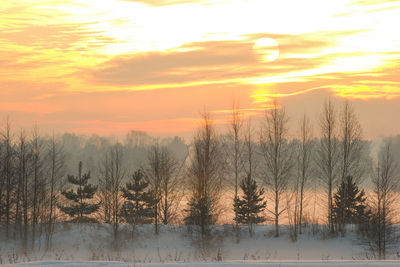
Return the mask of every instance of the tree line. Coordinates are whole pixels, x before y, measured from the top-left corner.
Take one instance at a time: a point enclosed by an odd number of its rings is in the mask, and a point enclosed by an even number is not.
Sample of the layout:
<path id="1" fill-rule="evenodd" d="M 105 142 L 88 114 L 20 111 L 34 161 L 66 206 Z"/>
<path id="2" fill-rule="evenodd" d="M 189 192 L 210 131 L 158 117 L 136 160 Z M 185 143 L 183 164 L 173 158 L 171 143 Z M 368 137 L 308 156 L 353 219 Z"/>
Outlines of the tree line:
<path id="1" fill-rule="evenodd" d="M 221 213 L 221 203 L 227 196 L 231 196 L 233 218 L 232 222 L 238 241 L 240 237 L 240 224 L 248 225 L 249 235 L 253 234 L 255 224 L 266 222 L 274 224 L 274 234 L 277 238 L 281 233 L 282 217 L 287 220 L 291 236 L 294 241 L 302 234 L 305 223 L 311 223 L 305 213 L 306 199 L 310 197 L 313 188 L 324 191 L 324 216 L 328 231 L 331 236 L 346 234 L 346 225 L 355 224 L 373 249 L 377 252 L 379 258 L 384 258 L 394 236 L 392 224 L 395 223 L 396 205 L 400 179 L 397 159 L 390 138 L 384 140 L 375 158 L 371 158 L 370 142 L 363 139 L 362 129 L 353 106 L 348 100 L 340 104 L 328 98 L 323 104 L 316 125 L 312 125 L 310 117 L 304 115 L 298 123 L 295 136 L 289 134 L 289 118 L 284 107 L 275 101 L 273 107 L 267 110 L 261 123 L 257 128 L 241 112 L 239 107 L 233 106 L 226 133 L 218 135 L 210 113 L 203 113 L 201 124 L 195 133 L 192 142 L 185 147 L 185 156 L 179 155 L 170 147 L 155 139 L 148 143 L 139 162 L 127 162 L 127 149 L 144 149 L 138 143 L 132 147 L 132 140 L 145 140 L 131 138 L 123 144 L 116 142 L 100 154 L 96 163 L 79 161 L 74 172 L 66 166 L 68 154 L 61 138 L 54 136 L 46 139 L 40 138 L 37 127 L 28 135 L 23 129 L 17 136 L 12 132 L 10 120 L 5 121 L 1 135 L 0 148 L 0 231 L 5 240 L 15 239 L 20 241 L 24 249 L 34 249 L 40 237 L 45 236 L 45 249 L 50 249 L 55 228 L 55 223 L 65 221 L 77 223 L 103 223 L 112 225 L 114 246 L 118 247 L 120 224 L 130 224 L 134 232 L 136 224 L 154 224 L 154 234 L 159 234 L 160 224 L 182 223 L 198 228 L 202 236 L 207 236 Z"/>

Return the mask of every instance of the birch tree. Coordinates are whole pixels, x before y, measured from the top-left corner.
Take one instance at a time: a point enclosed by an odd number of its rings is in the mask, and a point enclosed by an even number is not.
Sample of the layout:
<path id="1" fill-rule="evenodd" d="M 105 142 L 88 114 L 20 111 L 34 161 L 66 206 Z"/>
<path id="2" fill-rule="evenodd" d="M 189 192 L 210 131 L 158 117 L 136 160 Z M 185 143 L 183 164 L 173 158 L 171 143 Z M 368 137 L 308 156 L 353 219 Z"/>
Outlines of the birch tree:
<path id="1" fill-rule="evenodd" d="M 218 204 L 221 194 L 223 178 L 224 162 L 221 145 L 216 134 L 212 119 L 208 113 L 203 114 L 202 123 L 193 141 L 192 150 L 190 158 L 190 165 L 188 169 L 188 186 L 189 194 L 187 214 L 185 221 L 186 224 L 200 226 L 201 232 L 203 236 L 210 232 L 208 227 L 216 221 L 218 213 Z"/>
<path id="2" fill-rule="evenodd" d="M 280 204 L 281 199 L 287 190 L 293 166 L 293 151 L 287 140 L 288 134 L 288 118 L 284 108 L 278 106 L 278 102 L 274 101 L 274 107 L 266 112 L 265 120 L 265 124 L 262 130 L 260 139 L 261 151 L 263 158 L 263 176 L 265 184 L 272 194 L 272 197 L 274 210 L 267 209 L 273 214 L 275 227 L 275 237 L 279 237 L 279 217 L 285 210 L 285 208 L 281 209 Z"/>
<path id="3" fill-rule="evenodd" d="M 373 213 L 372 225 L 374 228 L 372 232 L 372 246 L 378 253 L 378 259 L 385 259 L 387 254 L 388 247 L 392 240 L 390 240 L 391 229 L 391 225 L 396 214 L 397 216 L 395 208 L 400 184 L 399 167 L 393 155 L 391 140 L 386 140 L 379 154 L 375 174 L 373 181 L 374 190 L 373 193 L 374 199 L 372 207 L 374 208 Z"/>
<path id="4" fill-rule="evenodd" d="M 332 213 L 333 209 L 333 189 L 337 182 L 339 175 L 339 167 L 340 155 L 339 144 L 337 134 L 337 113 L 335 103 L 329 98 L 324 104 L 321 116 L 320 117 L 320 143 L 317 150 L 316 157 L 316 162 L 318 169 L 320 179 L 327 192 L 327 203 L 329 231 L 334 234 L 334 226 Z"/>

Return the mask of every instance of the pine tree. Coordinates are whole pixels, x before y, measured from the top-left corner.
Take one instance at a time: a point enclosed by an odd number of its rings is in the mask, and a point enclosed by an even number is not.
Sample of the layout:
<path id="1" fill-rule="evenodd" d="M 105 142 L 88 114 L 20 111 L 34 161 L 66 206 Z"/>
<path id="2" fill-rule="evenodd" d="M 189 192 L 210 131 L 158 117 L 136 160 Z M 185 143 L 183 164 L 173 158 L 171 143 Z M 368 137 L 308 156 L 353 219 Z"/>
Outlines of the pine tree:
<path id="1" fill-rule="evenodd" d="M 146 190 L 150 184 L 144 180 L 144 173 L 140 170 L 136 170 L 132 176 L 132 181 L 126 183 L 126 186 L 122 189 L 123 195 L 126 200 L 123 205 L 121 214 L 125 219 L 129 223 L 134 225 L 141 224 L 151 223 L 154 213 L 152 208 L 153 204 L 152 195 L 152 191 Z"/>
<path id="2" fill-rule="evenodd" d="M 258 189 L 256 181 L 249 175 L 241 181 L 240 187 L 244 193 L 242 198 L 239 197 L 235 199 L 234 206 L 234 210 L 237 214 L 238 218 L 238 222 L 242 224 L 248 224 L 249 230 L 250 235 L 253 235 L 253 224 L 263 223 L 266 220 L 260 213 L 266 208 L 267 202 L 263 199 L 264 189 Z"/>
<path id="3" fill-rule="evenodd" d="M 64 197 L 72 203 L 71 205 L 67 206 L 60 205 L 59 208 L 64 213 L 73 218 L 71 221 L 74 222 L 96 222 L 96 220 L 87 216 L 97 211 L 100 207 L 100 203 L 89 203 L 88 200 L 92 199 L 95 194 L 97 190 L 97 187 L 87 183 L 90 178 L 90 172 L 82 174 L 82 162 L 79 162 L 79 167 L 78 176 L 68 175 L 67 178 L 68 182 L 73 185 L 79 187 L 75 190 L 71 189 L 68 191 L 63 191 L 61 192 Z"/>
<path id="4" fill-rule="evenodd" d="M 189 225 L 193 225 L 204 226 L 212 225 L 215 221 L 214 217 L 212 215 L 210 207 L 210 202 L 208 198 L 206 197 L 201 197 L 197 198 L 193 197 L 194 198 L 191 198 L 188 204 L 188 208 L 184 211 L 188 214 L 184 219 L 185 224 Z M 202 234 L 207 234 L 209 230 L 210 229 L 206 228 L 204 233 Z"/>
<path id="5" fill-rule="evenodd" d="M 341 183 L 334 197 L 333 218 L 335 223 L 354 224 L 358 224 L 360 225 L 368 221 L 369 213 L 366 209 L 367 207 L 365 203 L 366 199 L 364 190 L 360 190 L 354 181 L 352 176 L 347 176 L 345 180 Z"/>

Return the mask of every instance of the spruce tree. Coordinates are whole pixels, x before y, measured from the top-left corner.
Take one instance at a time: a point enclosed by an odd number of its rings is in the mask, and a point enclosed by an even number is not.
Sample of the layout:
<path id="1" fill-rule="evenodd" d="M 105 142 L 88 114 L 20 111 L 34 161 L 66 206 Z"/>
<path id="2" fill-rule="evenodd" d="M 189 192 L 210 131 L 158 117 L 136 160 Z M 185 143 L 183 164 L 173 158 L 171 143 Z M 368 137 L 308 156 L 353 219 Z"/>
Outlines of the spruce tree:
<path id="1" fill-rule="evenodd" d="M 72 218 L 71 222 L 96 222 L 96 220 L 87 216 L 97 211 L 100 207 L 100 203 L 89 203 L 88 200 L 93 199 L 98 187 L 87 183 L 90 178 L 90 172 L 84 173 L 82 175 L 82 162 L 79 162 L 78 176 L 68 175 L 67 178 L 68 182 L 72 185 L 77 186 L 77 190 L 71 189 L 68 191 L 65 190 L 60 193 L 72 204 L 66 206 L 62 205 L 59 205 L 59 209 L 66 214 Z"/>
<path id="2" fill-rule="evenodd" d="M 264 189 L 258 189 L 256 181 L 252 179 L 251 175 L 247 175 L 247 177 L 241 181 L 240 187 L 243 192 L 242 198 L 239 197 L 235 199 L 234 206 L 234 210 L 237 214 L 238 223 L 244 224 L 248 224 L 249 230 L 250 235 L 253 235 L 253 224 L 263 223 L 266 219 L 260 213 L 266 208 L 267 202 L 263 199 Z"/>
<path id="3" fill-rule="evenodd" d="M 202 229 L 202 234 L 208 234 L 209 230 L 207 226 L 211 225 L 216 222 L 215 221 L 213 216 L 212 215 L 210 207 L 210 202 L 208 198 L 206 197 L 201 197 L 197 198 L 193 197 L 194 198 L 191 198 L 188 204 L 188 209 L 184 209 L 187 214 L 187 215 L 184 219 L 185 224 L 190 225 L 192 225 L 205 226 L 203 231 Z"/>
<path id="4" fill-rule="evenodd" d="M 352 224 L 362 224 L 368 221 L 369 213 L 366 209 L 366 199 L 364 190 L 360 190 L 354 181 L 352 176 L 347 176 L 345 180 L 341 183 L 334 197 L 333 218 L 335 223 Z"/>
<path id="5" fill-rule="evenodd" d="M 151 223 L 154 212 L 152 208 L 153 206 L 152 191 L 146 190 L 150 184 L 144 180 L 144 173 L 140 170 L 136 170 L 132 176 L 132 181 L 126 183 L 126 186 L 122 190 L 123 196 L 126 200 L 123 205 L 121 214 L 125 219 L 129 223 L 134 225 L 141 224 Z"/>

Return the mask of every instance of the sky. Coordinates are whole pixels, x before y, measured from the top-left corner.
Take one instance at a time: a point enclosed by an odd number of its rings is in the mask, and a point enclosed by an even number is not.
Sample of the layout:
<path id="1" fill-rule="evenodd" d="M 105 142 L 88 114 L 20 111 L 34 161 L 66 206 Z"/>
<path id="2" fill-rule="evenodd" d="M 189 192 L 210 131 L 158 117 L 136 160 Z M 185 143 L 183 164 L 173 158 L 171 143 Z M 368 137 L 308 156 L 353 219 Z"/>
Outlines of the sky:
<path id="1" fill-rule="evenodd" d="M 329 97 L 340 102 L 345 99 L 351 99 L 363 128 L 365 137 L 370 139 L 400 133 L 400 1 L 376 0 L 338 0 L 332 1 L 310 0 L 231 0 L 52 0 L 0 0 L 0 118 L 9 117 L 14 128 L 29 128 L 36 124 L 43 133 L 75 132 L 79 134 L 122 135 L 132 130 L 143 131 L 159 136 L 188 135 L 198 126 L 198 119 L 204 110 L 211 113 L 217 125 L 225 129 L 233 104 L 238 105 L 246 118 L 256 121 L 261 119 L 275 97 L 287 108 L 292 129 L 296 129 L 300 115 L 307 113 L 316 124 L 324 101 Z"/>

